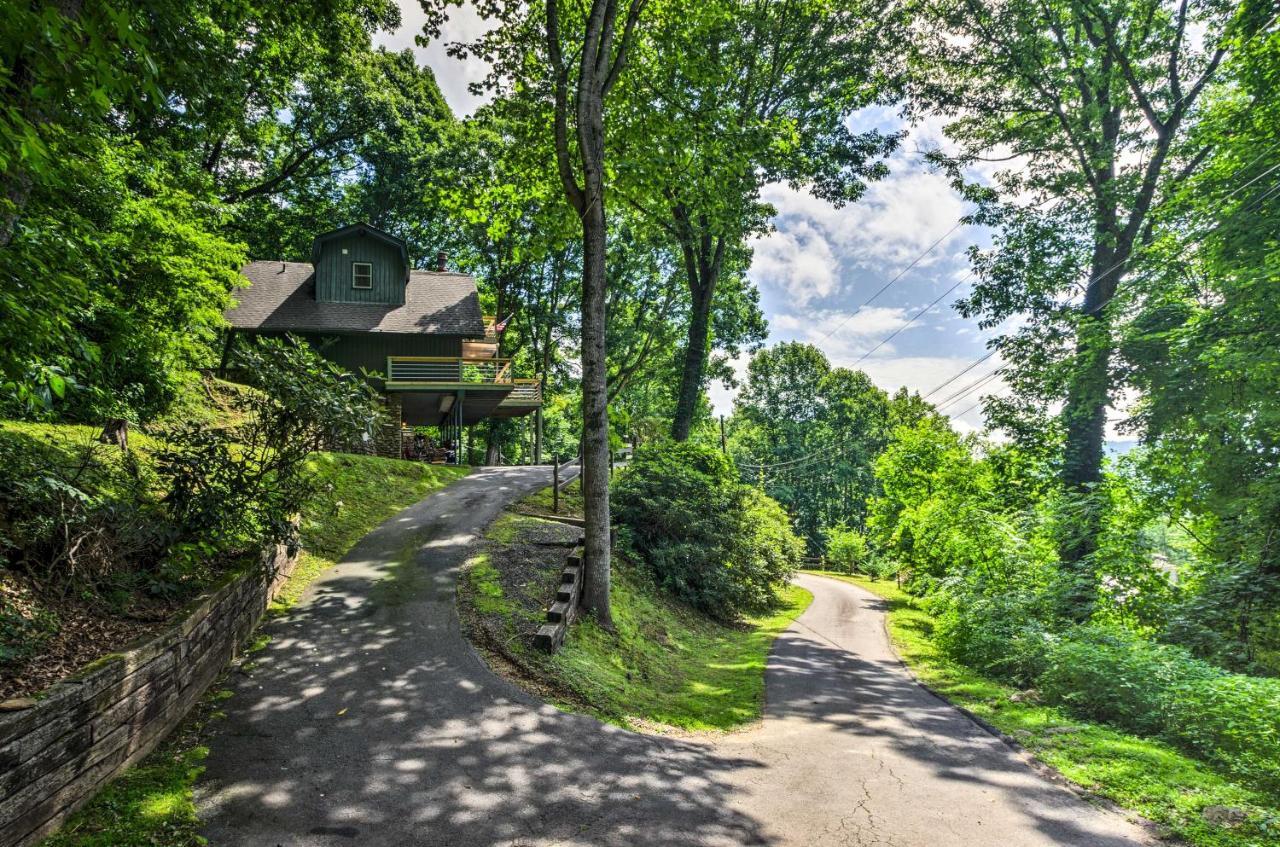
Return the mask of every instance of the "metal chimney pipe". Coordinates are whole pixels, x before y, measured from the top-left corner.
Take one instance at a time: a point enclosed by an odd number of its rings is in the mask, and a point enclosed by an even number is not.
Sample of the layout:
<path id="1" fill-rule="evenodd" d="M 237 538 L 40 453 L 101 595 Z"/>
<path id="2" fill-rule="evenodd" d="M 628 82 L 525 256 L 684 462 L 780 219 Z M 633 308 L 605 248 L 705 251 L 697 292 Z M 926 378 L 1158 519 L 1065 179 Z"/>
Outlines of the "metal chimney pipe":
<path id="1" fill-rule="evenodd" d="M 446 271 L 447 253 L 442 251 L 437 253 L 436 262 L 436 268 L 437 272 L 442 272 Z"/>

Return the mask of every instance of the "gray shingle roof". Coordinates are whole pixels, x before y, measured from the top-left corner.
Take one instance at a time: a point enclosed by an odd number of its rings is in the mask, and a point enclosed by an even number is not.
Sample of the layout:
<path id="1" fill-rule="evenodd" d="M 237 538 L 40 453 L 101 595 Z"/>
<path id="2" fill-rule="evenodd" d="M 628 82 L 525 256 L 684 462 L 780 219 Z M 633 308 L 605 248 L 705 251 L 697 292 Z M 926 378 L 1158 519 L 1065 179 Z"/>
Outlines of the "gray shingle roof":
<path id="1" fill-rule="evenodd" d="M 254 261 L 240 271 L 251 283 L 250 287 L 232 292 L 238 304 L 224 314 L 232 326 L 239 329 L 349 333 L 369 332 L 374 333 L 435 334 L 477 337 L 485 335 L 475 280 L 466 274 L 412 270 L 406 293 L 406 303 L 402 306 L 317 302 L 314 298 L 314 273 L 312 264 L 274 261 Z"/>

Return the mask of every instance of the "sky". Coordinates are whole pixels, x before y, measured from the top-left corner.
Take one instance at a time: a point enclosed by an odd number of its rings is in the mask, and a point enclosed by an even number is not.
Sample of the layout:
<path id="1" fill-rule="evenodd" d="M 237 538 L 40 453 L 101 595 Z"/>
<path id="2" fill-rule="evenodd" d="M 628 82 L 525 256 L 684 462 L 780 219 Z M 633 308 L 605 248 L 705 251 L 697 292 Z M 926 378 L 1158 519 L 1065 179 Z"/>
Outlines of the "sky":
<path id="1" fill-rule="evenodd" d="M 942 175 L 932 171 L 922 162 L 921 151 L 947 144 L 939 121 L 906 127 L 892 108 L 875 107 L 849 116 L 854 131 L 908 129 L 909 135 L 888 162 L 890 175 L 872 184 L 860 202 L 839 208 L 783 185 L 766 186 L 763 198 L 777 209 L 772 232 L 755 242 L 750 276 L 761 292 L 761 305 L 771 327 L 768 342 L 803 341 L 816 345 L 834 365 L 860 368 L 880 387 L 891 392 L 902 386 L 927 394 L 987 352 L 987 334 L 950 306 L 970 289 L 965 249 L 985 243 L 985 233 L 957 224 L 967 208 Z M 452 11 L 442 40 L 425 49 L 413 44 L 424 18 L 416 0 L 401 0 L 403 23 L 398 32 L 381 34 L 376 41 L 394 49 L 412 48 L 420 61 L 432 67 L 445 98 L 459 116 L 471 113 L 481 101 L 467 91 L 468 84 L 482 79 L 486 68 L 474 58 L 462 62 L 447 56 L 443 42 L 469 39 L 484 30 L 484 24 L 469 5 Z M 943 408 L 961 432 L 982 427 L 980 409 L 972 407 L 982 392 L 1004 390 L 999 379 Z M 1000 366 L 999 357 L 992 357 L 928 399 L 935 403 L 983 378 Z M 730 413 L 734 393 L 717 384 L 710 391 L 717 413 Z M 914 316 L 959 281 L 961 285 L 914 321 Z M 858 308 L 900 272 L 902 276 L 869 305 Z M 862 358 L 893 332 L 899 334 Z"/>

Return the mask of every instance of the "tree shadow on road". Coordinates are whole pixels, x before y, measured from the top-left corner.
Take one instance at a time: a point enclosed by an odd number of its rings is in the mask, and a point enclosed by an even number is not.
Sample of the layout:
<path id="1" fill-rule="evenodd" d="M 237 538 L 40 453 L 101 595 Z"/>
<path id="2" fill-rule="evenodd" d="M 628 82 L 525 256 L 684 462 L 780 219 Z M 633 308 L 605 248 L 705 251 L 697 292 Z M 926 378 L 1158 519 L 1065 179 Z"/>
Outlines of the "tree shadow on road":
<path id="1" fill-rule="evenodd" d="M 338 570 L 321 579 L 298 607 L 266 628 L 273 640 L 257 657 L 256 665 L 233 681 L 227 720 L 214 739 L 197 797 L 206 835 L 214 845 L 464 845 L 573 844 L 590 845 L 765 844 L 759 824 L 745 813 L 728 811 L 729 774 L 757 767 L 750 759 L 720 755 L 708 746 L 631 733 L 539 703 L 492 674 L 462 637 L 453 605 L 457 573 L 478 528 L 486 525 L 504 497 L 482 486 L 459 484 L 440 494 L 431 508 L 413 507 L 361 542 Z"/>
<path id="2" fill-rule="evenodd" d="M 915 817 L 936 814 L 939 820 L 964 820 L 997 806 L 1011 811 L 1007 823 L 1044 834 L 1044 842 L 1092 847 L 1132 847 L 1136 842 L 1123 825 L 1105 825 L 1099 811 L 1041 768 L 1036 767 L 1026 754 L 996 737 L 959 710 L 921 686 L 890 652 L 871 649 L 854 652 L 802 624 L 777 639 L 767 672 L 766 721 L 799 721 L 842 738 L 865 738 L 865 743 L 842 749 L 873 757 L 899 771 L 887 776 L 877 772 L 881 792 L 894 795 L 885 805 L 910 810 Z M 882 599 L 867 596 L 860 600 L 860 619 L 880 621 L 887 607 Z M 846 771 L 848 781 L 860 777 L 853 766 Z"/>

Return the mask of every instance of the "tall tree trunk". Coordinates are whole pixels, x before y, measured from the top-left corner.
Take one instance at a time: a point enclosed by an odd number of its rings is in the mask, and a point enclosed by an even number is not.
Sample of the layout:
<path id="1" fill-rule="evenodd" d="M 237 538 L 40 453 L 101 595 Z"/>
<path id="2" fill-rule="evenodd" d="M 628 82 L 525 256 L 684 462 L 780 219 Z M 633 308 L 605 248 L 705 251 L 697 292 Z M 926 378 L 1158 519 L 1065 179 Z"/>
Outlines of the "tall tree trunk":
<path id="1" fill-rule="evenodd" d="M 1115 294 L 1131 253 L 1131 242 L 1110 246 L 1114 241 L 1104 233 L 1098 233 L 1091 263 L 1090 279 L 1077 328 L 1075 363 L 1062 416 L 1066 432 L 1062 478 L 1066 490 L 1079 497 L 1079 509 L 1060 543 L 1060 552 L 1069 581 L 1061 598 L 1064 614 L 1076 620 L 1085 620 L 1092 614 L 1096 593 L 1096 569 L 1091 557 L 1097 548 L 1097 539 L 1101 529 L 1101 505 L 1092 494 L 1102 478 L 1107 410 L 1110 405 L 1112 338 L 1106 307 Z"/>
<path id="2" fill-rule="evenodd" d="M 606 364 L 605 345 L 606 221 L 602 200 L 597 194 L 597 201 L 590 204 L 582 219 L 584 269 L 582 281 L 582 399 L 583 431 L 582 486 L 585 510 L 585 533 L 583 603 L 603 627 L 613 627 L 609 600 L 610 580 L 610 535 L 609 462 Z M 589 174 L 586 180 L 588 196 L 592 194 Z"/>
<path id="3" fill-rule="evenodd" d="M 618 4 L 615 0 L 591 0 L 581 39 L 576 46 L 578 66 L 573 112 L 577 143 L 576 157 L 581 166 L 582 184 L 578 182 L 574 165 L 575 153 L 569 142 L 569 71 L 562 48 L 559 0 L 546 0 L 546 41 L 555 84 L 555 102 L 553 126 L 557 165 L 567 200 L 580 217 L 583 239 L 582 308 L 582 411 L 583 417 L 582 480 L 585 526 L 583 605 L 606 628 L 613 629 L 610 605 L 610 532 L 607 369 L 605 352 L 606 298 L 605 134 L 603 109 L 605 97 L 625 65 L 627 48 L 646 0 L 630 0 L 615 53 Z"/>
<path id="4" fill-rule="evenodd" d="M 706 285 L 699 285 L 693 292 L 692 307 L 676 409 L 672 427 L 672 438 L 678 442 L 686 441 L 690 435 L 693 420 L 701 394 L 708 353 L 707 349 L 710 330 L 710 311 L 713 291 Z"/>
<path id="5" fill-rule="evenodd" d="M 585 528 L 583 605 L 605 628 L 613 628 L 610 601 L 611 545 L 609 484 L 608 403 L 606 347 L 606 300 L 607 222 L 604 199 L 604 153 L 603 92 L 600 81 L 588 80 L 585 61 L 577 99 L 578 142 L 582 161 L 584 206 L 580 213 L 583 236 L 583 266 L 581 316 L 582 332 L 582 413 L 583 417 L 582 476 Z"/>
<path id="6" fill-rule="evenodd" d="M 697 220 L 702 233 L 695 238 L 692 220 L 686 209 L 678 203 L 673 206 L 674 229 L 680 242 L 691 299 L 691 313 L 676 411 L 672 426 L 672 438 L 679 442 L 688 440 L 701 393 L 708 354 L 711 309 L 722 266 L 727 241 L 723 235 L 714 238 L 708 231 L 704 217 Z"/>

